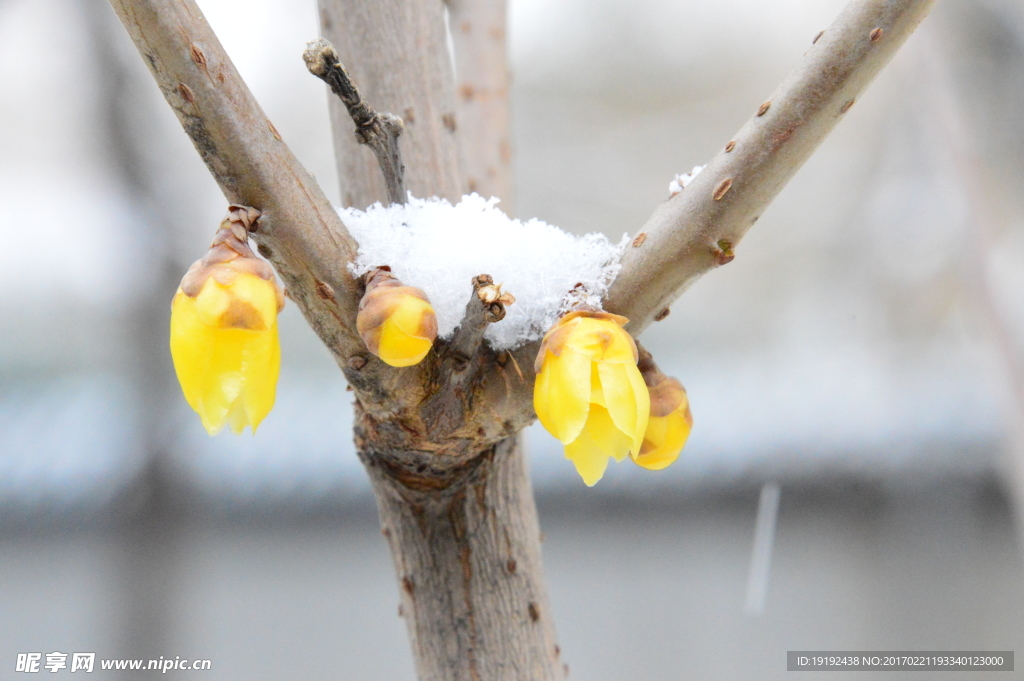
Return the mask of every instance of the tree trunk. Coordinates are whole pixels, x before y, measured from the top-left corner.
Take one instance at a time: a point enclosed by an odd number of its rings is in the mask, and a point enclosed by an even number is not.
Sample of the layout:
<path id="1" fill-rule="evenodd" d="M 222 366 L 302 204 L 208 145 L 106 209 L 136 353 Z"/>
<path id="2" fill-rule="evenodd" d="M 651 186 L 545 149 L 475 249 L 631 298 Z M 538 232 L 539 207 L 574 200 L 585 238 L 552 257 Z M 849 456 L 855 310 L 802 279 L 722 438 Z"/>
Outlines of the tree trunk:
<path id="1" fill-rule="evenodd" d="M 423 680 L 486 681 L 564 678 L 543 579 L 537 513 L 518 434 L 496 441 L 469 427 L 474 434 L 448 433 L 441 414 L 454 410 L 463 415 L 470 408 L 461 389 L 442 398 L 438 413 L 401 413 L 369 403 L 357 407 L 356 443 L 375 493 L 384 534 L 391 549 L 418 677 Z M 467 167 L 480 168 L 490 187 L 509 189 L 510 164 L 496 162 L 501 143 L 508 147 L 508 111 L 483 125 L 479 106 L 466 115 L 471 125 L 462 130 L 456 118 L 454 67 L 447 49 L 444 2 L 320 0 L 321 27 L 370 107 L 402 116 L 406 128 L 400 139 L 407 187 L 415 197 L 440 196 L 456 202 L 469 187 L 464 180 Z M 330 98 L 342 203 L 360 208 L 387 197 L 373 153 L 355 143 L 352 120 L 338 99 Z M 503 60 L 491 58 L 498 66 L 473 75 L 500 95 L 489 99 L 490 110 L 507 105 L 507 91 L 499 81 L 507 76 Z M 504 54 L 504 2 L 477 1 L 501 6 L 488 14 Z M 482 158 L 465 151 L 487 147 Z M 446 364 L 435 369 L 444 375 Z"/>
<path id="2" fill-rule="evenodd" d="M 388 540 L 401 588 L 401 613 L 406 620 L 419 679 L 433 681 L 448 680 L 457 681 L 544 680 L 565 678 L 542 575 L 539 526 L 525 460 L 518 436 L 510 437 L 470 460 L 443 488 L 419 478 L 417 483 L 406 480 L 387 463 L 395 459 L 394 453 L 376 452 L 358 437 L 361 458 L 367 468 L 377 500 L 383 533 Z"/>

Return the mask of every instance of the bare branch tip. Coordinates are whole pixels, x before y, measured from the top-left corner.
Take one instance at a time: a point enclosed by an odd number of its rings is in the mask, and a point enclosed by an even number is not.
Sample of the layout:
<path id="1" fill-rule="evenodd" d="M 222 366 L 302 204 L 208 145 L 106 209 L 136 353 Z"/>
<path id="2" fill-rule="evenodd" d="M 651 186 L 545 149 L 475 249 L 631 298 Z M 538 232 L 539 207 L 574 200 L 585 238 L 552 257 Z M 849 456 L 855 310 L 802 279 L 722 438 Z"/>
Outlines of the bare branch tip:
<path id="1" fill-rule="evenodd" d="M 368 145 L 376 157 L 385 181 L 389 202 L 393 204 L 405 203 L 404 167 L 397 139 L 405 129 L 401 117 L 388 113 L 379 113 L 371 108 L 362 98 L 355 84 L 341 62 L 335 49 L 327 39 L 320 38 L 309 42 L 303 54 L 303 58 L 310 72 L 325 82 L 345 106 L 355 126 L 356 143 Z"/>
<path id="2" fill-rule="evenodd" d="M 312 74 L 322 78 L 325 76 L 328 70 L 339 62 L 339 60 L 336 50 L 330 42 L 323 38 L 320 38 L 307 43 L 306 49 L 303 53 L 303 59 L 306 64 L 307 68 Z"/>
<path id="3" fill-rule="evenodd" d="M 399 116 L 391 113 L 386 112 L 378 114 L 380 120 L 390 134 L 397 138 L 399 136 L 404 132 L 405 128 L 403 119 Z"/>
<path id="4" fill-rule="evenodd" d="M 493 323 L 502 320 L 507 312 L 505 308 L 515 302 L 515 298 L 512 294 L 502 291 L 502 284 L 494 284 L 493 279 L 490 275 L 483 274 L 473 278 L 473 285 L 476 296 L 485 308 L 485 323 Z"/>

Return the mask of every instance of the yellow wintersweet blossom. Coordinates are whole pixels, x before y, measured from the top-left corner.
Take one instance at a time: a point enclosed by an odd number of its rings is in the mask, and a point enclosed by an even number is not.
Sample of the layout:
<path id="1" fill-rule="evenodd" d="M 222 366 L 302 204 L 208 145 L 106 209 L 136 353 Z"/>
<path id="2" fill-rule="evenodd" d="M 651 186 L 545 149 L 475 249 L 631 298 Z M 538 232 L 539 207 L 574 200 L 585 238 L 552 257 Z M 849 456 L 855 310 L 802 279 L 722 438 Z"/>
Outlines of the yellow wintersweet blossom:
<path id="1" fill-rule="evenodd" d="M 602 312 L 576 311 L 566 315 L 545 335 L 535 365 L 537 373 L 534 394 L 534 407 L 543 426 L 565 445 L 565 456 L 573 462 L 586 485 L 592 486 L 603 477 L 610 457 L 621 462 L 628 454 L 639 455 L 648 423 L 650 406 L 648 390 L 637 367 L 637 348 L 631 336 L 622 328 L 628 320 L 623 317 Z"/>
<path id="2" fill-rule="evenodd" d="M 249 425 L 254 433 L 274 404 L 280 361 L 277 316 L 285 301 L 268 263 L 256 257 L 248 245 L 248 228 L 259 218 L 259 212 L 251 208 L 231 206 L 207 254 L 190 267 L 172 301 L 170 347 L 175 370 L 186 400 L 198 414 L 210 435 L 215 435 L 227 424 L 236 435 Z"/>
<path id="3" fill-rule="evenodd" d="M 690 434 L 693 422 L 686 391 L 678 380 L 657 372 L 660 381 L 651 386 L 648 373 L 642 371 L 644 377 L 648 382 L 650 398 L 650 417 L 639 454 L 633 457 L 636 464 L 651 470 L 660 470 L 668 466 L 678 458 Z"/>
<path id="4" fill-rule="evenodd" d="M 365 293 L 360 303 L 357 318 L 357 329 L 368 350 L 391 366 L 405 367 L 417 364 L 427 355 L 437 335 L 437 323 L 435 313 L 424 292 L 419 289 L 404 285 L 392 276 L 388 267 L 378 267 L 368 274 Z"/>

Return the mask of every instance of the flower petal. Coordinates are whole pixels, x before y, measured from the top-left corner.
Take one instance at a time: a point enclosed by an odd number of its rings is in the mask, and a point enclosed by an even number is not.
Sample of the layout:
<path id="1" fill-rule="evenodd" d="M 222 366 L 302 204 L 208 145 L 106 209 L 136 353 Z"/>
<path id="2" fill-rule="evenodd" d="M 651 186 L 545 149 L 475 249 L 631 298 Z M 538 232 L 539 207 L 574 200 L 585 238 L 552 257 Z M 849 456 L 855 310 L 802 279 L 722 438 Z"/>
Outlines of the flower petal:
<path id="1" fill-rule="evenodd" d="M 232 293 L 238 301 L 246 303 L 254 309 L 259 318 L 259 326 L 247 327 L 255 329 L 266 329 L 273 325 L 276 321 L 278 309 L 277 288 L 274 283 L 252 274 L 245 273 L 239 276 L 232 288 Z"/>
<path id="2" fill-rule="evenodd" d="M 652 470 L 661 470 L 675 461 L 680 454 L 690 433 L 692 422 L 679 410 L 665 417 L 651 417 L 640 454 L 634 457 L 635 462 L 642 467 Z"/>
<path id="3" fill-rule="evenodd" d="M 243 399 L 239 397 L 232 403 L 226 416 L 225 420 L 233 434 L 237 435 L 241 435 L 245 427 L 249 422 L 246 412 Z"/>
<path id="4" fill-rule="evenodd" d="M 204 387 L 198 411 L 204 426 L 211 435 L 218 433 L 224 426 L 229 412 L 235 401 L 240 397 L 243 386 L 243 378 L 241 370 L 244 336 L 247 332 L 235 329 L 216 331 L 216 341 L 208 372 L 204 380 Z"/>
<path id="5" fill-rule="evenodd" d="M 265 280 L 251 274 L 237 274 L 231 284 L 224 284 L 212 276 L 206 281 L 196 299 L 201 319 L 207 325 L 213 328 L 232 328 L 254 330 L 265 330 L 276 321 L 277 310 L 276 287 L 273 282 Z M 226 265 L 213 270 L 228 269 Z"/>
<path id="6" fill-rule="evenodd" d="M 232 298 L 228 288 L 220 284 L 211 276 L 205 282 L 196 298 L 197 308 L 202 322 L 211 328 L 218 328 L 220 324 L 220 319 L 227 311 L 231 304 Z"/>
<path id="7" fill-rule="evenodd" d="M 193 409 L 198 411 L 216 341 L 215 332 L 204 324 L 200 317 L 196 300 L 186 295 L 179 289 L 172 302 L 170 333 L 170 347 L 174 368 L 186 400 Z"/>
<path id="8" fill-rule="evenodd" d="M 534 407 L 543 426 L 565 445 L 576 439 L 585 426 L 590 408 L 591 380 L 591 363 L 586 357 L 577 352 L 567 349 L 557 357 L 549 352 L 543 361 L 541 370 L 536 379 L 534 395 Z"/>
<path id="9" fill-rule="evenodd" d="M 394 307 L 389 318 L 401 331 L 410 336 L 421 338 L 427 338 L 424 327 L 424 321 L 427 316 L 434 316 L 434 311 L 430 303 L 426 301 L 411 295 L 402 295 L 399 304 Z"/>
<path id="10" fill-rule="evenodd" d="M 636 429 L 633 433 L 633 445 L 630 453 L 635 456 L 639 454 L 650 415 L 650 398 L 648 389 L 641 373 L 635 364 L 627 364 L 626 374 L 632 386 L 636 401 L 637 416 Z"/>
<path id="11" fill-rule="evenodd" d="M 402 330 L 393 318 L 388 318 L 382 323 L 377 355 L 387 364 L 397 367 L 403 367 L 415 365 L 423 359 L 432 347 L 432 341 L 429 339 L 411 335 Z"/>
<path id="12" fill-rule="evenodd" d="M 591 359 L 596 361 L 621 363 L 626 362 L 636 363 L 636 351 L 635 344 L 627 332 L 614 322 L 609 320 L 585 317 L 580 317 L 572 321 L 575 325 L 571 334 L 565 342 L 566 346 L 584 354 Z"/>
<path id="13" fill-rule="evenodd" d="M 586 425 L 577 438 L 565 446 L 565 456 L 575 464 L 577 471 L 588 486 L 592 486 L 601 479 L 607 467 L 609 458 L 623 459 L 629 452 L 631 440 L 616 427 L 607 410 L 599 405 L 591 405 Z"/>
<path id="14" fill-rule="evenodd" d="M 639 452 L 647 425 L 650 406 L 648 391 L 636 366 L 631 363 L 610 363 L 602 362 L 597 364 L 600 381 L 606 407 L 614 424 L 631 442 L 630 450 L 635 454 Z"/>
<path id="15" fill-rule="evenodd" d="M 276 394 L 276 386 L 280 369 L 280 344 L 276 322 L 267 331 L 249 332 L 249 337 L 244 341 L 241 371 L 243 378 L 243 399 L 246 424 L 250 425 L 254 435 L 262 420 L 268 415 L 274 405 Z"/>

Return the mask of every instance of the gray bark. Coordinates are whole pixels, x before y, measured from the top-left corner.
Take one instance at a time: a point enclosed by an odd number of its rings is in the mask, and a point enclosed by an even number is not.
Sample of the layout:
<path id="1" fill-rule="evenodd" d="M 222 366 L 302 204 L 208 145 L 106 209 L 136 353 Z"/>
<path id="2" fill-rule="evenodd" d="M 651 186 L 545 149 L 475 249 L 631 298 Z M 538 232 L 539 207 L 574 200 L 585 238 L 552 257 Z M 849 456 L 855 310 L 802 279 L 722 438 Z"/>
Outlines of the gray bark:
<path id="1" fill-rule="evenodd" d="M 538 522 L 525 461 L 517 436 L 512 436 L 476 456 L 443 488 L 401 479 L 387 466 L 394 452 L 377 452 L 366 443 L 360 453 L 374 488 L 384 536 L 390 547 L 400 586 L 402 614 L 407 624 L 418 676 L 421 680 L 544 680 L 564 678 L 542 573 Z"/>
<path id="2" fill-rule="evenodd" d="M 495 196 L 501 199 L 500 207 L 511 216 L 515 211 L 514 180 L 509 98 L 510 82 L 507 42 L 507 0 L 447 0 L 455 62 L 457 119 L 460 131 L 459 144 L 465 170 L 468 190 L 486 198 Z"/>

